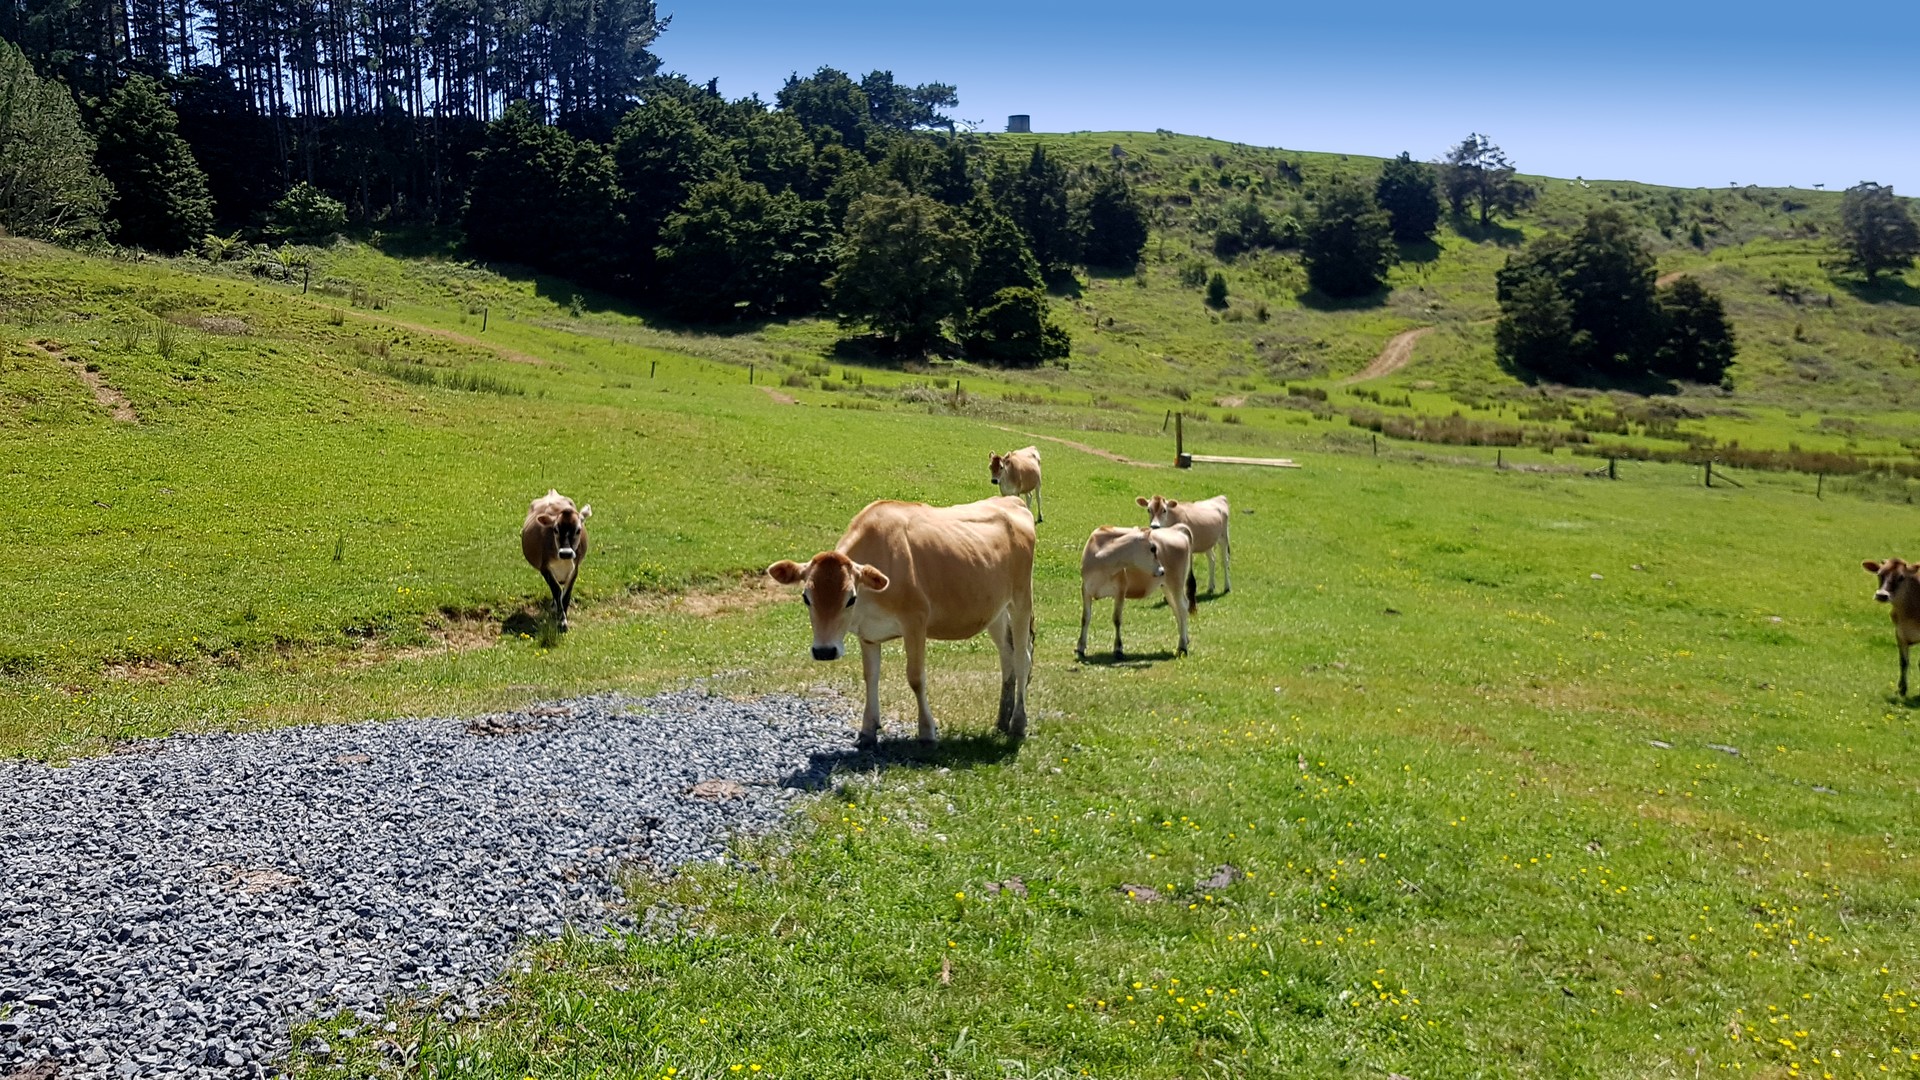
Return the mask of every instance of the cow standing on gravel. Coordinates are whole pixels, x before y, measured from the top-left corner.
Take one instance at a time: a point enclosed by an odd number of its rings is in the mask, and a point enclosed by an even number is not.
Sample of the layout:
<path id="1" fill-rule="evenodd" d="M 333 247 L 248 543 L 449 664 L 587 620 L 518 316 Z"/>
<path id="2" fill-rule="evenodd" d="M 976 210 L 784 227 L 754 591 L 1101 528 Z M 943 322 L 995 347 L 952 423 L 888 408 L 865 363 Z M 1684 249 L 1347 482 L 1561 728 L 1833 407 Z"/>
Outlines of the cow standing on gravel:
<path id="1" fill-rule="evenodd" d="M 1026 734 L 1026 688 L 1031 674 L 1034 636 L 1032 578 L 1036 540 L 1032 517 L 1018 498 L 998 497 L 948 508 L 885 500 L 873 502 L 856 515 L 834 549 L 817 554 L 804 564 L 785 559 L 768 566 L 768 575 L 781 584 L 802 583 L 813 633 L 811 655 L 820 662 L 840 659 L 848 633 L 860 641 L 866 697 L 859 746 L 870 749 L 878 742 L 881 643 L 898 638 L 903 640 L 908 680 L 918 704 L 918 738 L 933 741 L 936 727 L 925 693 L 927 640 L 965 640 L 985 631 L 998 649 L 1001 667 L 1001 693 L 996 728 L 1017 738 Z"/>
<path id="2" fill-rule="evenodd" d="M 1039 450 L 1034 445 L 1004 454 L 990 454 L 990 478 L 1004 496 L 1021 496 L 1026 500 L 1027 508 L 1037 523 L 1044 520 L 1040 503 L 1041 469 Z"/>
<path id="3" fill-rule="evenodd" d="M 1911 645 L 1920 639 L 1920 564 L 1908 563 L 1898 558 L 1892 558 L 1883 562 L 1865 561 L 1862 568 L 1877 576 L 1876 601 L 1890 604 L 1900 661 L 1899 694 L 1904 699 L 1908 694 L 1909 653 Z"/>
<path id="4" fill-rule="evenodd" d="M 1084 660 L 1093 602 L 1110 597 L 1114 600 L 1114 660 L 1125 659 L 1120 631 L 1125 600 L 1146 598 L 1157 587 L 1162 589 L 1175 618 L 1178 635 L 1178 656 L 1189 651 L 1189 616 L 1195 612 L 1196 581 L 1192 572 L 1192 533 L 1183 523 L 1160 529 L 1105 526 L 1092 531 L 1082 554 L 1083 610 L 1076 656 Z"/>
<path id="5" fill-rule="evenodd" d="M 548 494 L 532 503 L 523 524 L 521 538 L 524 557 L 543 577 L 551 591 L 555 616 L 560 632 L 569 630 L 568 611 L 580 564 L 587 552 L 586 520 L 592 515 L 591 505 L 576 508 L 572 500 L 551 489 Z"/>
<path id="6" fill-rule="evenodd" d="M 1184 503 L 1157 495 L 1137 497 L 1136 504 L 1148 510 L 1151 528 L 1160 529 L 1177 523 L 1187 525 L 1192 534 L 1192 555 L 1206 554 L 1208 559 L 1210 595 L 1216 594 L 1215 577 L 1215 549 L 1218 548 L 1221 577 L 1224 585 L 1221 595 L 1231 592 L 1230 545 L 1229 533 L 1231 512 L 1227 497 L 1222 495 L 1196 503 Z"/>

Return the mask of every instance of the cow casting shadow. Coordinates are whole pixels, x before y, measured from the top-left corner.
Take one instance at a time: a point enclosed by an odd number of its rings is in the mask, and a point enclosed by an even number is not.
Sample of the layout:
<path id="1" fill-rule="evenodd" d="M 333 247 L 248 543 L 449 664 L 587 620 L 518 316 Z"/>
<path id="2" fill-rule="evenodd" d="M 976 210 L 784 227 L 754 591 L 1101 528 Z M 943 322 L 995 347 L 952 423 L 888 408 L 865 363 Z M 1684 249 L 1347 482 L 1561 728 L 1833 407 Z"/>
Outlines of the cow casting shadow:
<path id="1" fill-rule="evenodd" d="M 889 768 L 928 769 L 933 768 L 966 769 L 1006 762 L 1018 756 L 1023 741 L 988 732 L 963 732 L 955 734 L 943 734 L 933 743 L 923 743 L 911 736 L 891 737 L 883 735 L 876 750 L 863 751 L 850 746 L 844 749 L 810 754 L 807 766 L 781 778 L 780 786 L 818 792 L 832 786 L 834 773 L 846 771 L 865 772 Z"/>

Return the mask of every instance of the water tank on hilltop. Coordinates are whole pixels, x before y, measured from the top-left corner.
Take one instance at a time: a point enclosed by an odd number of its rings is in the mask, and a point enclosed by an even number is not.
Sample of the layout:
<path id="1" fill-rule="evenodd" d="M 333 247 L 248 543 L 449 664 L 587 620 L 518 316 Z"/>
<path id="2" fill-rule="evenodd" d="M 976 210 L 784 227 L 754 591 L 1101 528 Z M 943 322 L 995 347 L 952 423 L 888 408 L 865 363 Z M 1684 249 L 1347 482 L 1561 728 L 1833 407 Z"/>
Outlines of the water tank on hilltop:
<path id="1" fill-rule="evenodd" d="M 1009 116 L 1006 127 L 1007 133 L 1030 133 L 1032 129 L 1030 114 L 1014 114 Z"/>

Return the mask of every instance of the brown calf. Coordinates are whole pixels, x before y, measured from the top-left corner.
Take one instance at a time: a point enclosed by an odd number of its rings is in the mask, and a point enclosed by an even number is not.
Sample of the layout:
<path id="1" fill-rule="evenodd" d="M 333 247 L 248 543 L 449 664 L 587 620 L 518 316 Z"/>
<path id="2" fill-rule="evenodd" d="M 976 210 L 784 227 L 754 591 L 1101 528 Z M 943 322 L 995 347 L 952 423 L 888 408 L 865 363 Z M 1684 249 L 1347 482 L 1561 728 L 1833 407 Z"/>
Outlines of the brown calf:
<path id="1" fill-rule="evenodd" d="M 569 629 L 568 611 L 580 564 L 587 551 L 586 521 L 592 514 L 591 505 L 576 509 L 572 500 L 551 489 L 548 494 L 532 503 L 523 524 L 521 537 L 523 554 L 527 561 L 542 574 L 551 591 L 558 628 L 563 632 Z"/>
<path id="2" fill-rule="evenodd" d="M 1035 515 L 1036 524 L 1044 520 L 1040 502 L 1041 470 L 1039 450 L 1034 445 L 1019 450 L 990 456 L 990 478 L 1004 496 L 1021 496 L 1026 499 L 1028 510 Z"/>
<path id="3" fill-rule="evenodd" d="M 1898 558 L 1891 558 L 1884 562 L 1866 561 L 1862 565 L 1867 572 L 1877 575 L 1876 601 L 1891 604 L 1891 612 L 1900 658 L 1899 693 L 1903 699 L 1908 693 L 1909 650 L 1913 643 L 1920 640 L 1920 564 L 1908 563 Z"/>
<path id="4" fill-rule="evenodd" d="M 804 564 L 785 559 L 769 566 L 767 574 L 782 584 L 805 583 L 802 599 L 808 607 L 813 633 L 811 656 L 824 662 L 841 658 L 848 633 L 860 641 L 866 696 L 859 746 L 871 749 L 878 740 L 881 642 L 903 639 L 908 682 L 918 701 L 918 738 L 931 742 L 936 726 L 927 702 L 925 669 L 927 640 L 967 640 L 985 631 L 999 650 L 1002 675 L 997 729 L 1020 738 L 1027 731 L 1026 691 L 1031 672 L 1034 635 L 1032 577 L 1036 541 L 1032 517 L 1017 498 L 998 497 L 959 506 L 941 507 L 884 500 L 873 502 L 856 515 L 833 550 L 819 553 Z"/>
<path id="5" fill-rule="evenodd" d="M 1084 660 L 1093 601 L 1110 597 L 1114 600 L 1114 659 L 1125 659 L 1121 635 L 1122 614 L 1125 600 L 1146 598 L 1156 586 L 1162 589 L 1176 620 L 1179 656 L 1189 652 L 1189 617 L 1196 609 L 1196 581 L 1192 571 L 1192 534 L 1183 523 L 1163 529 L 1099 527 L 1090 535 L 1082 555 L 1083 607 L 1080 635 L 1075 654 Z"/>
<path id="6" fill-rule="evenodd" d="M 1215 548 L 1219 551 L 1220 570 L 1224 585 L 1223 593 L 1231 593 L 1230 540 L 1231 509 L 1225 495 L 1218 496 L 1195 503 L 1186 503 L 1156 495 L 1136 498 L 1138 505 L 1148 510 L 1151 527 L 1158 529 L 1178 523 L 1188 525 L 1193 537 L 1192 550 L 1194 555 L 1207 554 L 1209 570 L 1209 594 L 1215 594 Z"/>

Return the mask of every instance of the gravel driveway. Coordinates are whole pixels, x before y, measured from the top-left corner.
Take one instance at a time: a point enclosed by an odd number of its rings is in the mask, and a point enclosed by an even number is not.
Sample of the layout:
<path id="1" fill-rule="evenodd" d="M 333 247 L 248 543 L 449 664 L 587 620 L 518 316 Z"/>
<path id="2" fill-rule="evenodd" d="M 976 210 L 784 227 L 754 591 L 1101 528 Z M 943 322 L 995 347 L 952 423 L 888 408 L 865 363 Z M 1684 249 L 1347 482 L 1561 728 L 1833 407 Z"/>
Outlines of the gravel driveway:
<path id="1" fill-rule="evenodd" d="M 592 696 L 504 714 L 165 738 L 62 768 L 0 761 L 0 1078 L 51 1056 L 62 1077 L 263 1076 L 288 1049 L 288 1024 L 349 1008 L 373 1017 L 392 996 L 449 994 L 470 1006 L 524 939 L 621 923 L 614 869 L 635 862 L 663 871 L 691 860 L 721 859 L 729 832 L 768 828 L 784 820 L 792 798 L 850 752 L 853 731 L 839 702 L 787 696 L 734 702 L 695 690 L 646 699 Z"/>

